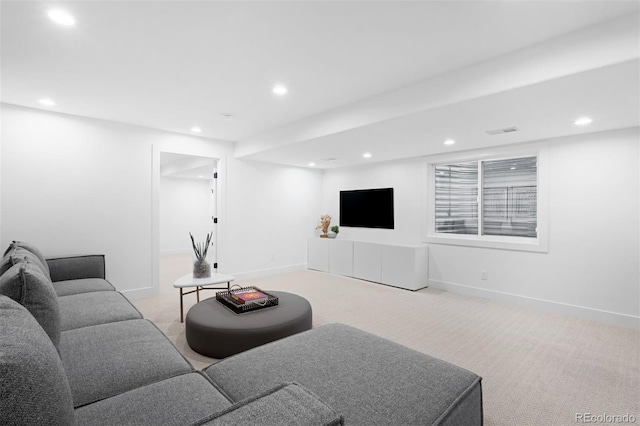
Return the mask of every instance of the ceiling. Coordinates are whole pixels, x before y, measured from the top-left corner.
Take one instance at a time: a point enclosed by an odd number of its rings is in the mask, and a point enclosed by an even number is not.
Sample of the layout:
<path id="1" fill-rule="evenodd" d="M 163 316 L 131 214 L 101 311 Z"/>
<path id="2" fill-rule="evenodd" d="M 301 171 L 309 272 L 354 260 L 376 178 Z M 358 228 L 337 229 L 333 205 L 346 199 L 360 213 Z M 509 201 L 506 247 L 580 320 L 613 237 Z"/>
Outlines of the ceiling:
<path id="1" fill-rule="evenodd" d="M 639 1 L 224 1 L 139 1 L 1 1 L 0 100 L 4 103 L 120 122 L 193 135 L 192 126 L 202 129 L 196 136 L 236 142 L 236 157 L 306 167 L 329 168 L 507 144 L 639 125 Z M 46 17 L 52 6 L 67 10 L 77 20 L 73 27 L 62 27 Z M 518 132 L 489 136 L 486 130 L 517 126 Z M 594 119 L 588 127 L 576 127 L 572 121 L 585 114 Z M 276 83 L 288 86 L 288 94 L 279 97 L 270 91 Z M 37 101 L 44 97 L 55 100 L 56 106 L 43 106 Z M 443 146 L 444 139 L 455 138 L 456 145 Z"/>

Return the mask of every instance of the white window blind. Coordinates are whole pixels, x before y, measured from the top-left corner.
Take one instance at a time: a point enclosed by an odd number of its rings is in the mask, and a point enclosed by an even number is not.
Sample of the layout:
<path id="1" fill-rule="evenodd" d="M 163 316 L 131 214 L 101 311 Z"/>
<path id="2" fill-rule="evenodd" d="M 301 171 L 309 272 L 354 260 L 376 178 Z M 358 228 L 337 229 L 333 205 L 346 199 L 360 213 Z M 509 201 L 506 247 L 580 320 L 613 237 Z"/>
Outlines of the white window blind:
<path id="1" fill-rule="evenodd" d="M 478 191 L 478 162 L 462 163 L 435 166 L 435 210 L 436 232 L 442 233 L 465 234 L 478 234 L 478 205 L 477 201 Z"/>
<path id="2" fill-rule="evenodd" d="M 482 162 L 483 212 L 482 230 L 484 235 L 493 235 L 531 237 L 537 237 L 537 157 L 521 158 Z"/>
<path id="3" fill-rule="evenodd" d="M 537 156 L 514 158 L 486 161 L 478 161 L 450 164 L 435 165 L 435 233 L 530 237 L 537 238 Z M 482 196 L 478 198 L 479 188 L 482 188 Z"/>

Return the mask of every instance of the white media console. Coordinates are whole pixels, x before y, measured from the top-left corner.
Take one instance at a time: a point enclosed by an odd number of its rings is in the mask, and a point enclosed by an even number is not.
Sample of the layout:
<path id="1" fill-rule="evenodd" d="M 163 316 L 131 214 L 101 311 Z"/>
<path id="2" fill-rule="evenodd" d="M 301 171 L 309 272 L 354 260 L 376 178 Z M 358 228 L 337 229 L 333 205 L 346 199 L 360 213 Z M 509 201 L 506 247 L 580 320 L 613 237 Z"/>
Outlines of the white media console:
<path id="1" fill-rule="evenodd" d="M 355 241 L 340 239 L 316 238 L 309 238 L 307 268 L 361 279 L 411 290 L 416 290 L 427 287 L 428 273 L 428 245 L 412 245 L 386 244 Z"/>

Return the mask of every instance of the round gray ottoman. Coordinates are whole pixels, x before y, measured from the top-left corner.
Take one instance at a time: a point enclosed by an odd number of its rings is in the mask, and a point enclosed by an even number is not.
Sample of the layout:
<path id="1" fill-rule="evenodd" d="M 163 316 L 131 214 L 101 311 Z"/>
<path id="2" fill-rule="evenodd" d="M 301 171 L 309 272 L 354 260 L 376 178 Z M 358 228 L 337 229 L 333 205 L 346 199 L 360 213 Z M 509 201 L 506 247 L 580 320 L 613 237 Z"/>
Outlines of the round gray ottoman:
<path id="1" fill-rule="evenodd" d="M 187 343 L 195 351 L 203 355 L 214 358 L 223 358 L 287 336 L 311 329 L 312 325 L 312 308 L 308 301 L 302 297 L 291 293 L 270 291 L 270 293 L 278 297 L 280 303 L 276 306 L 242 314 L 233 313 L 214 298 L 207 299 L 196 304 L 188 311 L 185 322 Z"/>

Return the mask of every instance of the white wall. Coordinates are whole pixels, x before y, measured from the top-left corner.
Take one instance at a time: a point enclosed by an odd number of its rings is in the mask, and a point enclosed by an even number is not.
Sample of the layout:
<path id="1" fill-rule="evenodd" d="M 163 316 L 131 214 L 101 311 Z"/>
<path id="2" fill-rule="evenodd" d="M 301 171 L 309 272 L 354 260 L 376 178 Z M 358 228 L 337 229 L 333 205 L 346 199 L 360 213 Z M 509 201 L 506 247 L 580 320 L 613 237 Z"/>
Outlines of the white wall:
<path id="1" fill-rule="evenodd" d="M 550 140 L 549 253 L 538 253 L 431 244 L 429 251 L 429 282 L 432 287 L 520 304 L 527 306 L 632 327 L 638 327 L 640 314 L 640 267 L 639 196 L 640 192 L 638 128 Z M 426 178 L 423 158 L 406 161 L 326 172 L 322 207 L 337 216 L 339 190 L 393 185 L 396 193 L 396 230 L 382 233 L 378 230 L 344 230 L 348 238 L 414 243 L 424 235 L 424 209 L 420 208 L 425 195 L 424 183 Z M 488 281 L 480 280 L 480 270 L 488 271 Z"/>
<path id="2" fill-rule="evenodd" d="M 159 204 L 159 152 L 173 152 L 221 159 L 221 186 L 219 258 L 224 272 L 253 274 L 257 271 L 302 268 L 305 260 L 306 237 L 312 233 L 308 225 L 319 213 L 321 172 L 275 166 L 255 166 L 232 158 L 234 144 L 138 127 L 36 110 L 2 104 L 2 143 L 1 174 L 2 232 L 0 246 L 6 247 L 13 238 L 33 242 L 48 256 L 94 253 L 106 254 L 108 280 L 131 297 L 149 296 L 157 289 L 157 256 L 159 252 Z M 256 208 L 258 202 L 268 201 L 272 205 Z M 266 259 L 264 253 L 273 254 L 274 260 Z"/>
<path id="3" fill-rule="evenodd" d="M 149 218 L 151 205 L 150 181 L 151 169 L 149 144 L 153 141 L 153 133 L 145 129 L 81 119 L 71 116 L 38 112 L 23 108 L 2 106 L 2 141 L 3 147 L 2 168 L 2 210 L 3 232 L 1 246 L 5 247 L 13 239 L 28 241 L 36 245 L 49 257 L 74 254 L 100 253 L 107 255 L 107 276 L 119 289 L 126 290 L 151 285 L 150 275 L 151 253 L 149 242 L 151 231 Z"/>
<path id="4" fill-rule="evenodd" d="M 196 242 L 204 242 L 207 234 L 215 229 L 212 221 L 213 209 L 212 181 L 205 179 L 196 179 L 165 177 L 160 178 L 160 254 L 193 253 L 189 232 L 193 235 Z"/>
<path id="5" fill-rule="evenodd" d="M 323 212 L 332 216 L 331 225 L 339 225 L 339 191 L 344 190 L 350 190 L 394 187 L 394 229 L 371 229 L 348 227 L 340 227 L 340 238 L 377 242 L 414 244 L 420 243 L 424 237 L 426 194 L 426 183 L 424 178 L 425 168 L 422 160 L 411 159 L 342 169 L 332 169 L 325 171 L 323 187 Z"/>
<path id="6" fill-rule="evenodd" d="M 219 215 L 221 271 L 236 274 L 240 278 L 301 268 L 306 260 L 306 241 L 323 213 L 332 214 L 338 222 L 338 190 L 374 187 L 395 187 L 396 230 L 341 229 L 341 237 L 370 241 L 416 243 L 424 237 L 426 186 L 424 159 L 417 159 L 325 172 L 234 160 L 232 144 L 200 138 L 12 106 L 2 105 L 2 155 L 0 159 L 0 215 L 2 222 L 0 246 L 6 247 L 13 238 L 35 243 L 49 256 L 92 253 L 106 253 L 108 279 L 131 296 L 142 295 L 155 284 L 153 257 L 153 199 L 160 198 L 160 187 L 154 189 L 154 154 L 163 151 L 220 158 L 223 170 Z M 640 192 L 638 129 L 632 129 L 550 140 L 551 173 L 549 253 L 534 253 L 440 245 L 430 245 L 430 286 L 636 327 L 639 318 Z M 488 270 L 489 279 L 481 282 L 479 270 Z"/>
<path id="7" fill-rule="evenodd" d="M 222 265 L 227 272 L 246 277 L 262 275 L 281 270 L 283 266 L 293 270 L 306 267 L 306 249 L 308 237 L 312 236 L 321 213 L 322 173 L 316 170 L 281 166 L 240 160 L 235 162 L 229 167 L 234 169 L 228 181 L 232 189 L 228 190 L 228 204 L 235 206 L 233 214 L 229 214 L 225 223 L 230 235 L 236 236 L 229 239 L 230 252 L 241 254 L 232 259 L 229 265 Z M 240 275 L 240 271 L 246 272 Z"/>
<path id="8" fill-rule="evenodd" d="M 160 254 L 192 253 L 190 232 L 198 243 L 204 241 L 208 232 L 214 231 L 214 225 L 211 219 L 213 212 L 212 206 L 211 181 L 204 179 L 193 179 L 162 177 L 160 181 Z"/>

